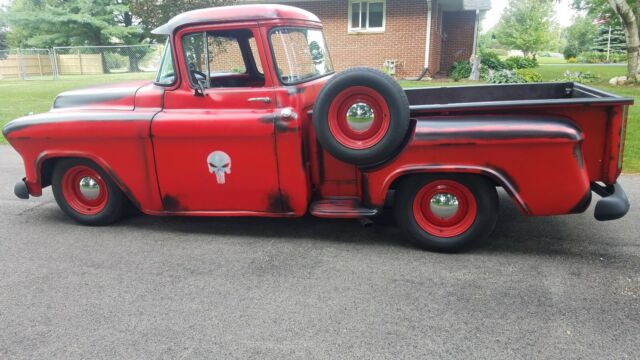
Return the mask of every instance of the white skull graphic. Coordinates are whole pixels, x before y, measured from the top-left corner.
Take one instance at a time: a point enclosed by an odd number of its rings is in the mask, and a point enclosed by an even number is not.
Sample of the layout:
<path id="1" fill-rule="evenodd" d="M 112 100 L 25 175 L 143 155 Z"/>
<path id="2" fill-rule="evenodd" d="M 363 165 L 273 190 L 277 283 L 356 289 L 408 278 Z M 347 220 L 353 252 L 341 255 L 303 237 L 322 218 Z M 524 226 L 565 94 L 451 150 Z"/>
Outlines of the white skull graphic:
<path id="1" fill-rule="evenodd" d="M 208 167 L 210 173 L 215 173 L 217 182 L 219 184 L 225 184 L 225 174 L 231 174 L 231 159 L 228 154 L 222 151 L 215 151 L 210 153 L 207 159 Z"/>

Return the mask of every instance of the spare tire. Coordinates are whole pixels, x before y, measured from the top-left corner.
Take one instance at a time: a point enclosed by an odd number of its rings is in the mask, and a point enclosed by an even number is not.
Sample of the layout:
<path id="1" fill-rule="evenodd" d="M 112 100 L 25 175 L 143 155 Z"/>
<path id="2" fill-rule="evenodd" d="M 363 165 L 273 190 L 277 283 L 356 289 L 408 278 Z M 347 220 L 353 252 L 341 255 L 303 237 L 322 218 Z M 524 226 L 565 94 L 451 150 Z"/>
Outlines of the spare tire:
<path id="1" fill-rule="evenodd" d="M 334 75 L 325 85 L 317 97 L 313 112 L 313 122 L 316 135 L 323 148 L 336 158 L 345 162 L 363 167 L 378 165 L 390 159 L 400 148 L 403 144 L 410 126 L 409 102 L 404 91 L 394 79 L 380 71 L 369 68 L 352 68 Z"/>

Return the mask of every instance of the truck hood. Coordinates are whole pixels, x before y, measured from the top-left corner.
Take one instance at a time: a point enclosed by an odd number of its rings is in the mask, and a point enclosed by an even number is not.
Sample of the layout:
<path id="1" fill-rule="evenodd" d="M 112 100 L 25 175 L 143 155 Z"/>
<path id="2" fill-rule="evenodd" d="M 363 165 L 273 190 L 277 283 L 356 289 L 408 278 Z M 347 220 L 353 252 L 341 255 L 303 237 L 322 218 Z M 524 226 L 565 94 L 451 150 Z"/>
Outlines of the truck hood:
<path id="1" fill-rule="evenodd" d="M 97 109 L 106 110 L 133 110 L 135 106 L 135 96 L 137 91 L 142 87 L 151 83 L 150 81 L 134 81 L 124 83 L 112 84 L 67 91 L 59 94 L 55 99 L 51 110 L 74 108 L 81 109 L 89 109 L 93 110 Z"/>

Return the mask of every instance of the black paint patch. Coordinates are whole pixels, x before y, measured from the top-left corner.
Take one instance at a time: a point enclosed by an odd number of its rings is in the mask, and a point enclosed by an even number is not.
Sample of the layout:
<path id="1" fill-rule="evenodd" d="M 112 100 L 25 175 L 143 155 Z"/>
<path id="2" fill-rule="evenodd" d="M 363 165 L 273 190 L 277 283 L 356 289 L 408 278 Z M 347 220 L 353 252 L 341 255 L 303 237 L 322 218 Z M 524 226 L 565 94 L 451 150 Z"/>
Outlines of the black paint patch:
<path id="1" fill-rule="evenodd" d="M 466 116 L 452 116 L 450 117 L 435 117 L 419 120 L 416 130 L 415 140 L 422 141 L 457 140 L 498 140 L 543 138 L 548 139 L 564 139 L 572 141 L 579 141 L 583 139 L 582 133 L 579 127 L 565 118 L 557 117 L 515 116 L 486 117 L 476 116 L 472 117 Z"/>
<path id="2" fill-rule="evenodd" d="M 509 175 L 507 171 L 502 168 L 498 166 L 493 165 L 489 163 L 485 163 L 484 165 L 485 167 L 494 171 L 500 175 L 511 187 L 515 192 L 519 193 L 520 189 L 518 183 Z M 493 174 L 487 173 L 489 175 L 493 176 Z"/>
<path id="3" fill-rule="evenodd" d="M 285 194 L 280 193 L 282 192 L 276 191 L 278 192 L 273 192 L 268 195 L 268 205 L 267 212 L 274 213 L 287 213 L 294 212 L 290 205 L 289 197 Z"/>
<path id="4" fill-rule="evenodd" d="M 293 95 L 302 94 L 305 92 L 306 88 L 304 87 L 297 87 L 293 86 L 291 87 L 287 87 L 287 91 L 289 95 Z"/>
<path id="5" fill-rule="evenodd" d="M 362 201 L 363 205 L 367 206 L 371 206 L 371 200 L 369 190 L 369 182 L 368 175 L 363 173 L 361 176 L 361 185 Z"/>
<path id="6" fill-rule="evenodd" d="M 137 200 L 133 195 L 129 188 L 121 180 L 111 169 L 107 169 L 109 175 L 117 185 L 123 192 L 128 199 L 129 199 L 131 203 L 139 209 L 142 209 L 139 202 Z"/>
<path id="7" fill-rule="evenodd" d="M 590 205 L 592 198 L 592 193 L 590 188 L 581 199 L 570 211 L 571 214 L 575 214 L 582 213 L 587 210 Z"/>
<path id="8" fill-rule="evenodd" d="M 128 97 L 132 97 L 132 103 L 131 107 L 133 107 L 133 98 L 136 90 L 133 91 L 129 90 L 123 90 L 122 92 L 100 93 L 77 94 L 73 95 L 66 95 L 62 94 L 56 97 L 53 104 L 53 108 L 57 109 L 75 107 L 80 107 L 88 105 L 97 104 L 120 100 Z M 107 103 L 105 106 L 109 106 Z"/>
<path id="9" fill-rule="evenodd" d="M 179 211 L 183 210 L 183 209 L 177 197 L 167 194 L 163 196 L 162 201 L 163 206 L 166 212 L 167 211 Z"/>
<path id="10" fill-rule="evenodd" d="M 272 114 L 267 114 L 269 115 L 264 115 L 259 118 L 259 120 L 261 123 L 268 124 L 272 124 L 276 120 L 276 116 Z"/>

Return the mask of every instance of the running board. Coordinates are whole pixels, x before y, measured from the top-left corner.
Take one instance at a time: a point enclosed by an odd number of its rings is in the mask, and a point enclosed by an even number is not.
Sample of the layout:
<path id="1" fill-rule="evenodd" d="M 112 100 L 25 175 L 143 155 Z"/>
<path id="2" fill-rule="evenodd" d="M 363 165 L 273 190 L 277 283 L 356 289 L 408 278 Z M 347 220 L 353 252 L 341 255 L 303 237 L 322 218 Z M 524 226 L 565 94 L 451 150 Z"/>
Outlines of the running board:
<path id="1" fill-rule="evenodd" d="M 310 213 L 316 217 L 331 218 L 360 218 L 374 216 L 378 214 L 378 210 L 374 208 L 368 208 L 362 207 L 357 198 L 325 198 L 313 202 L 310 206 Z"/>

